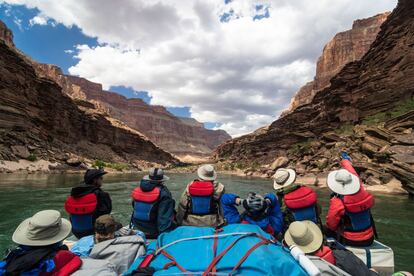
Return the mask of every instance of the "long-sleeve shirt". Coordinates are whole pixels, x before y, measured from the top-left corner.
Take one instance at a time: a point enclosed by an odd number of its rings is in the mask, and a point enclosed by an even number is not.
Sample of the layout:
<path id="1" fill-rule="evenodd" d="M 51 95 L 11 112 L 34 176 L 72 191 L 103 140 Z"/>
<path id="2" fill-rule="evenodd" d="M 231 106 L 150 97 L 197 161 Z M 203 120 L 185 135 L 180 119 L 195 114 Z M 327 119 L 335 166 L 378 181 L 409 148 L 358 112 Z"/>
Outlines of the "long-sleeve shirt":
<path id="1" fill-rule="evenodd" d="M 236 199 L 239 198 L 237 195 L 228 193 L 222 196 L 221 201 L 225 219 L 230 224 L 237 223 L 241 223 L 242 221 L 246 221 L 250 224 L 254 224 L 260 226 L 264 231 L 269 224 L 276 234 L 281 232 L 283 228 L 283 217 L 277 197 L 273 194 L 269 193 L 265 195 L 265 199 L 269 199 L 271 203 L 269 207 L 266 212 L 266 215 L 262 219 L 258 220 L 254 220 L 246 215 L 241 215 L 238 210 L 236 206 Z"/>

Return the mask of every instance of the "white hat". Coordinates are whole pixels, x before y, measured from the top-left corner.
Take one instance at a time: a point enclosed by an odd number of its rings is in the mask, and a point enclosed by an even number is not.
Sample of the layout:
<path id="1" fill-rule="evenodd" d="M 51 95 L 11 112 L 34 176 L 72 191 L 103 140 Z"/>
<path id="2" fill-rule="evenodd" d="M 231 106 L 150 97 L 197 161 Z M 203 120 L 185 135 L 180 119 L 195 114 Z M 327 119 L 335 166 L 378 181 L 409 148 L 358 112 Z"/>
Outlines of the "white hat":
<path id="1" fill-rule="evenodd" d="M 208 164 L 206 165 L 200 166 L 197 171 L 198 176 L 201 180 L 212 181 L 216 180 L 217 176 L 217 174 L 213 166 Z"/>
<path id="2" fill-rule="evenodd" d="M 273 186 L 275 190 L 279 190 L 285 187 L 289 186 L 295 182 L 296 178 L 296 172 L 292 169 L 279 168 L 275 173 L 272 178 L 274 179 L 274 183 Z"/>
<path id="3" fill-rule="evenodd" d="M 306 254 L 314 252 L 318 250 L 322 246 L 323 240 L 323 234 L 319 228 L 313 221 L 296 221 L 290 224 L 290 225 L 284 236 L 284 240 L 289 247 L 293 245 L 297 246 Z"/>
<path id="4" fill-rule="evenodd" d="M 337 170 L 330 172 L 327 178 L 327 184 L 330 189 L 335 193 L 342 195 L 349 195 L 354 194 L 358 192 L 360 188 L 360 181 L 358 177 L 344 169 L 339 169 L 341 170 Z"/>
<path id="5" fill-rule="evenodd" d="M 23 221 L 17 228 L 13 234 L 12 239 L 14 242 L 20 245 L 33 246 L 45 246 L 57 243 L 62 241 L 71 233 L 71 223 L 66 219 L 62 218 L 60 212 L 55 210 L 45 210 L 37 213 L 30 218 Z"/>

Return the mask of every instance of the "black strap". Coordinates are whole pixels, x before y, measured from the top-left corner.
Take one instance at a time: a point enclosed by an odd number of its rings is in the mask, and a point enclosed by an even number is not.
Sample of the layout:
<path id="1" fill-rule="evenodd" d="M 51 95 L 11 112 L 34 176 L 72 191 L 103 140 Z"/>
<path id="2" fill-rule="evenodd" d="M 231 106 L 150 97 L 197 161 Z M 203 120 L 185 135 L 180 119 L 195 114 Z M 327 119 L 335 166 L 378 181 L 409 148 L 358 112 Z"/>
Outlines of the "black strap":
<path id="1" fill-rule="evenodd" d="M 380 239 L 379 238 L 376 227 L 375 222 L 372 215 L 370 211 L 368 212 L 370 212 L 370 216 L 371 224 L 373 229 L 374 235 L 376 239 Z"/>

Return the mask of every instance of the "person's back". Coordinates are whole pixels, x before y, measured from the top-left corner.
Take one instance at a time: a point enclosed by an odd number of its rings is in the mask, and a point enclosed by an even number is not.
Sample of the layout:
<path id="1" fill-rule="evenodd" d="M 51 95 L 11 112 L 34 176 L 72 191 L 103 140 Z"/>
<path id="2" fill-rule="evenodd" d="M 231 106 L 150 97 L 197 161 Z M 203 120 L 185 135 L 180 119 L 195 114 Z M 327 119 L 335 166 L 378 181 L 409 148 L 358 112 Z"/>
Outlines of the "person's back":
<path id="1" fill-rule="evenodd" d="M 61 218 L 60 212 L 53 210 L 45 210 L 37 213 L 32 217 L 22 222 L 13 234 L 13 241 L 20 246 L 13 250 L 0 263 L 0 275 L 65 275 L 69 275 L 75 271 L 81 266 L 82 262 L 80 258 L 74 254 L 70 252 L 66 246 L 62 245 L 62 241 L 70 234 L 71 228 L 70 222 Z"/>
<path id="2" fill-rule="evenodd" d="M 352 246 L 370 246 L 374 240 L 375 232 L 375 227 L 370 210 L 374 205 L 374 197 L 364 189 L 358 175 L 352 165 L 349 157 L 346 153 L 342 153 L 341 165 L 343 169 L 333 171 L 328 175 L 327 182 L 328 186 L 332 192 L 329 209 L 327 214 L 326 221 L 327 234 L 338 239 L 341 243 Z"/>
<path id="3" fill-rule="evenodd" d="M 101 188 L 103 181 L 102 176 L 107 173 L 100 169 L 90 169 L 86 171 L 84 178 L 84 182 L 82 185 L 72 188 L 71 193 L 65 203 L 65 209 L 70 215 L 70 219 L 73 227 L 72 230 L 73 234 L 78 238 L 94 234 L 93 224 L 98 217 L 106 214 L 110 214 L 112 210 L 112 202 L 108 193 L 104 192 Z"/>
<path id="4" fill-rule="evenodd" d="M 315 191 L 308 187 L 296 184 L 295 182 L 296 178 L 296 172 L 291 169 L 278 169 L 273 177 L 274 181 L 274 189 L 276 190 L 284 217 L 284 225 L 286 230 L 292 222 L 297 221 L 309 220 L 314 222 L 319 225 L 321 225 L 320 215 L 321 211 L 317 203 L 317 195 Z"/>
<path id="5" fill-rule="evenodd" d="M 240 223 L 251 224 L 258 225 L 263 230 L 276 237 L 283 230 L 283 216 L 281 212 L 277 198 L 274 194 L 269 193 L 263 197 L 254 193 L 249 193 L 249 195 L 246 199 L 242 199 L 234 194 L 223 194 L 221 201 L 225 219 L 227 224 Z M 246 210 L 241 214 L 239 212 L 236 206 L 241 206 Z"/>
<path id="6" fill-rule="evenodd" d="M 171 230 L 175 228 L 174 217 L 174 212 L 175 202 L 169 190 L 163 183 L 169 179 L 163 172 L 162 169 L 155 168 L 150 170 L 149 174 L 142 179 L 139 187 L 133 190 L 131 195 L 132 197 L 133 213 L 131 218 L 131 222 L 134 227 L 143 232 L 148 239 L 152 239 L 157 238 L 160 233 Z"/>
<path id="7" fill-rule="evenodd" d="M 224 185 L 216 181 L 217 175 L 212 165 L 202 165 L 197 172 L 199 178 L 188 184 L 180 199 L 177 215 L 177 220 L 179 225 L 202 226 L 208 226 L 215 227 L 223 225 L 224 221 L 220 199 L 224 191 Z"/>

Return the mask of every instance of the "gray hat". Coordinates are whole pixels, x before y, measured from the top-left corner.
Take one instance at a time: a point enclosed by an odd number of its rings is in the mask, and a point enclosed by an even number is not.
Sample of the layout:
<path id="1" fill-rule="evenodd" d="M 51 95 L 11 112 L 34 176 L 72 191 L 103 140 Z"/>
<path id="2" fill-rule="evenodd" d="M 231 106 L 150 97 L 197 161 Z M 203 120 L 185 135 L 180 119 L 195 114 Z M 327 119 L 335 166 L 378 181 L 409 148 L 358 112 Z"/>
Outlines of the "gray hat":
<path id="1" fill-rule="evenodd" d="M 163 182 L 169 180 L 169 177 L 165 175 L 164 174 L 163 170 L 160 168 L 152 168 L 149 170 L 149 174 L 144 176 L 143 179 L 143 180 L 147 180 L 157 182 Z"/>
<path id="2" fill-rule="evenodd" d="M 209 164 L 205 165 L 203 165 L 198 168 L 197 173 L 199 179 L 207 181 L 212 181 L 216 180 L 217 176 L 217 174 L 213 166 Z"/>
<path id="3" fill-rule="evenodd" d="M 60 212 L 55 210 L 45 210 L 37 213 L 30 218 L 23 221 L 17 228 L 13 234 L 12 239 L 16 244 L 30 246 L 45 246 L 57 243 L 62 241 L 71 233 L 71 223 L 66 219 L 62 218 Z"/>
<path id="4" fill-rule="evenodd" d="M 287 187 L 291 185 L 295 182 L 296 178 L 296 173 L 293 169 L 289 169 L 281 168 L 277 170 L 273 176 L 274 184 L 273 186 L 275 190 L 279 190 L 283 188 Z"/>
<path id="5" fill-rule="evenodd" d="M 327 178 L 327 184 L 330 189 L 334 192 L 341 195 L 349 195 L 354 194 L 358 192 L 360 188 L 360 181 L 358 177 L 344 169 L 334 171 L 330 172 Z"/>

